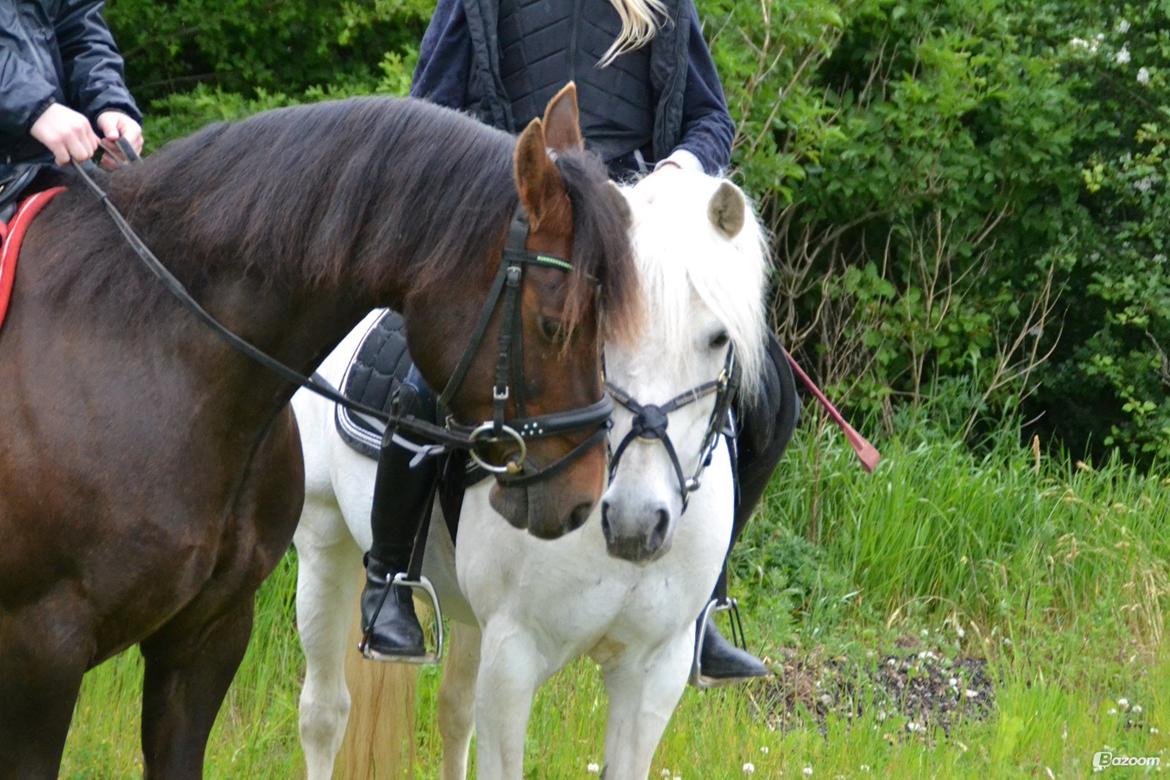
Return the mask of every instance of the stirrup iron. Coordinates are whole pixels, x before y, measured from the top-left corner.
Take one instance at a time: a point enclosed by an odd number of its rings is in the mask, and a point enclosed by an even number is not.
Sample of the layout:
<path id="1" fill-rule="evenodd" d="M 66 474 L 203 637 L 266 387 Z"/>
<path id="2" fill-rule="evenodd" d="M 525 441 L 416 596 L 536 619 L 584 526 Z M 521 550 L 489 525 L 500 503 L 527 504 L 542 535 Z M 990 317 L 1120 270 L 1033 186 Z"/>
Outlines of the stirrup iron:
<path id="1" fill-rule="evenodd" d="M 366 659 L 384 662 L 393 662 L 420 665 L 435 665 L 441 662 L 444 642 L 443 619 L 439 600 L 431 582 L 426 576 L 420 574 L 417 580 L 410 579 L 407 572 L 398 572 L 389 583 L 383 594 L 383 600 L 375 611 L 370 623 L 374 623 L 385 599 L 393 588 L 405 587 L 413 591 L 422 591 L 427 595 L 431 608 L 433 620 L 433 633 L 435 640 L 434 650 L 417 656 L 397 655 L 387 655 L 374 652 L 368 646 L 368 633 L 365 633 L 357 648 Z"/>
<path id="2" fill-rule="evenodd" d="M 690 679 L 690 684 L 699 689 L 704 689 L 734 684 L 740 680 L 732 679 L 709 678 L 703 675 L 701 657 L 707 631 L 708 621 L 712 614 L 726 611 L 730 613 L 730 640 L 737 647 L 746 651 L 746 643 L 737 602 L 734 598 L 717 599 L 713 597 L 704 608 L 699 618 Z"/>

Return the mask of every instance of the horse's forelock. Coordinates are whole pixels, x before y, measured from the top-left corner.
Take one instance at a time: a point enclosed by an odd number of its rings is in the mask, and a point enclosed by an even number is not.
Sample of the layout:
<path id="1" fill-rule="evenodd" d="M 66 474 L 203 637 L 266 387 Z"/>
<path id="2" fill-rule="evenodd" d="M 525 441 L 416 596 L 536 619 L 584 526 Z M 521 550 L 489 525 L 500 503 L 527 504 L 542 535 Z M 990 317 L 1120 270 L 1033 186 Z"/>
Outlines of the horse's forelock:
<path id="1" fill-rule="evenodd" d="M 576 329 L 594 294 L 598 294 L 603 332 L 606 338 L 626 342 L 635 337 L 641 326 L 643 311 L 640 284 L 629 241 L 630 215 L 625 199 L 610 185 L 604 166 L 594 154 L 570 151 L 559 155 L 556 164 L 564 182 L 572 205 L 574 223 L 573 272 L 567 299 L 564 326 L 571 332 Z"/>
<path id="2" fill-rule="evenodd" d="M 696 294 L 727 329 L 741 368 L 741 392 L 750 398 L 760 389 L 767 321 L 763 296 L 769 263 L 765 233 L 748 202 L 744 226 L 732 240 L 718 232 L 707 216 L 707 207 L 721 180 L 696 173 L 671 171 L 667 180 L 647 184 L 647 190 L 629 193 L 634 222 L 633 233 L 637 264 L 646 290 L 647 316 L 666 325 L 660 330 L 679 342 L 663 345 L 664 356 L 686 361 L 693 353 L 693 345 L 682 340 L 693 335 L 692 295 Z"/>

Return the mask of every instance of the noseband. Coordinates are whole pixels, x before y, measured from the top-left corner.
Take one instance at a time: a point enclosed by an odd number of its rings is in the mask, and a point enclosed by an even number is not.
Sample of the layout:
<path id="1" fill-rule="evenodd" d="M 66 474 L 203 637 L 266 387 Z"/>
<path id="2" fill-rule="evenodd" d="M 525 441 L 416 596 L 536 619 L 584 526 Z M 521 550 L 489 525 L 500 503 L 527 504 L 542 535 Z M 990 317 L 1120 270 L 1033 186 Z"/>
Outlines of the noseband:
<path id="1" fill-rule="evenodd" d="M 738 387 L 739 372 L 733 349 L 729 346 L 723 367 L 717 379 L 701 384 L 678 395 L 661 405 L 641 404 L 630 395 L 610 382 L 606 382 L 606 388 L 614 400 L 635 415 L 631 429 L 620 442 L 611 457 L 609 475 L 612 482 L 623 454 L 630 443 L 636 441 L 647 443 L 660 442 L 666 451 L 676 476 L 685 512 L 689 502 L 689 494 L 699 489 L 702 472 L 709 466 L 720 435 L 733 436 L 730 414 L 730 406 Z M 669 414 L 713 393 L 717 396 L 699 451 L 697 465 L 689 478 L 685 476 L 675 447 L 667 431 Z"/>
<path id="2" fill-rule="evenodd" d="M 462 384 L 469 368 L 482 343 L 493 313 L 502 300 L 503 309 L 497 344 L 492 419 L 476 425 L 461 424 L 448 414 L 445 424 L 447 430 L 467 438 L 469 455 L 478 466 L 496 475 L 500 483 L 517 486 L 553 476 L 581 457 L 606 436 L 613 405 L 607 394 L 590 406 L 532 417 L 527 416 L 523 376 L 523 332 L 520 301 L 525 269 L 529 266 L 553 268 L 568 273 L 573 269 L 570 262 L 552 255 L 529 252 L 525 247 L 530 229 L 522 207 L 518 206 L 513 218 L 498 272 L 464 353 L 438 400 L 439 407 L 445 409 Z M 594 430 L 591 435 L 559 459 L 543 467 L 525 467 L 528 440 L 553 437 L 580 430 Z M 493 443 L 514 444 L 518 450 L 503 464 L 490 463 L 476 448 Z M 506 419 L 506 404 L 511 398 L 519 417 Z"/>

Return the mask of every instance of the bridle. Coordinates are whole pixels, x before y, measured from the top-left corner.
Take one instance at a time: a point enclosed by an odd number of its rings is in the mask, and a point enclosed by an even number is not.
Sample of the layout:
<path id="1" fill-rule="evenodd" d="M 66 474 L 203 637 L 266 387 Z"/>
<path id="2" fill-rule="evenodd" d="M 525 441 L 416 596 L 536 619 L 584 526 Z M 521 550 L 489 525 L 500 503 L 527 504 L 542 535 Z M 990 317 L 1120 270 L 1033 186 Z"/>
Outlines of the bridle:
<path id="1" fill-rule="evenodd" d="M 498 338 L 493 392 L 493 419 L 474 425 L 462 424 L 448 414 L 444 423 L 447 430 L 466 438 L 469 457 L 481 468 L 496 475 L 501 484 L 518 486 L 551 477 L 575 462 L 606 436 L 613 405 L 608 394 L 589 406 L 537 416 L 528 417 L 523 378 L 523 334 L 520 301 L 524 272 L 528 266 L 553 268 L 568 273 L 573 269 L 569 261 L 549 254 L 529 252 L 525 247 L 530 228 L 522 208 L 518 205 L 511 224 L 500 266 L 468 345 L 438 400 L 438 406 L 445 410 L 458 391 L 483 340 L 488 324 L 501 300 L 503 308 Z M 528 440 L 558 436 L 570 432 L 593 429 L 593 433 L 555 462 L 539 468 L 525 467 Z M 518 451 L 503 464 L 492 464 L 476 449 L 481 445 L 501 442 L 515 444 Z M 506 405 L 510 398 L 519 417 L 506 419 Z"/>
<path id="2" fill-rule="evenodd" d="M 720 435 L 735 437 L 731 426 L 730 407 L 738 388 L 739 370 L 733 348 L 729 345 L 722 369 L 718 377 L 681 393 L 663 404 L 641 404 L 628 393 L 607 380 L 606 388 L 615 401 L 635 415 L 630 431 L 624 436 L 611 456 L 609 472 L 610 482 L 614 479 L 623 454 L 631 442 L 661 443 L 670 459 L 678 483 L 684 513 L 688 507 L 690 493 L 700 489 L 702 472 L 709 466 Z M 677 451 L 667 431 L 669 414 L 714 393 L 716 398 L 698 454 L 697 465 L 689 477 L 685 476 Z"/>
<path id="3" fill-rule="evenodd" d="M 556 475 L 605 438 L 613 405 L 607 394 L 589 406 L 532 417 L 525 417 L 521 299 L 524 270 L 529 266 L 553 268 L 567 273 L 573 271 L 570 261 L 547 254 L 529 252 L 525 247 L 529 230 L 522 206 L 517 206 L 496 276 L 466 349 L 438 401 L 445 409 L 457 393 L 483 341 L 492 314 L 503 299 L 503 314 L 498 340 L 492 419 L 470 426 L 448 415 L 442 427 L 413 416 L 385 411 L 350 399 L 317 373 L 308 378 L 226 328 L 195 300 L 183 284 L 153 254 L 81 164 L 74 161 L 72 166 L 101 203 L 142 262 L 185 307 L 231 347 L 289 382 L 386 424 L 386 438 L 415 452 L 416 457 L 430 457 L 463 448 L 478 465 L 495 474 L 501 483 L 523 485 Z M 539 468 L 526 467 L 528 441 L 582 430 L 594 432 L 556 461 Z M 519 449 L 502 464 L 493 464 L 476 448 L 499 442 L 514 443 Z M 118 139 L 122 151 L 132 163 L 140 158 L 124 139 Z M 519 417 L 511 419 L 505 417 L 506 403 L 512 397 Z M 419 445 L 397 435 L 398 431 L 432 444 Z"/>

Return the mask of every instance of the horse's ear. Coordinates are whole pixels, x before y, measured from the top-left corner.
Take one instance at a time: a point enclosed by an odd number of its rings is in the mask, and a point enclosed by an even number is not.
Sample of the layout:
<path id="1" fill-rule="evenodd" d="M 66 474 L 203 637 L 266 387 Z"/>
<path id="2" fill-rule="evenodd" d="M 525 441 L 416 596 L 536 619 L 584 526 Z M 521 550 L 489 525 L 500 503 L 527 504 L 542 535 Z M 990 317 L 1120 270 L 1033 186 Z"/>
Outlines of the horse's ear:
<path id="1" fill-rule="evenodd" d="M 585 148 L 579 122 L 579 111 L 575 83 L 571 81 L 550 100 L 544 115 L 545 137 L 548 147 L 556 151 L 579 150 Z"/>
<path id="2" fill-rule="evenodd" d="M 712 224 L 729 239 L 735 237 L 744 226 L 746 209 L 746 200 L 741 190 L 729 181 L 724 180 L 710 200 L 708 208 L 708 215 Z"/>
<path id="3" fill-rule="evenodd" d="M 563 192 L 563 185 L 558 171 L 548 155 L 544 129 L 540 119 L 534 118 L 519 136 L 514 155 L 514 177 L 521 202 L 528 216 L 531 231 L 536 232 L 547 211 L 556 200 L 557 195 Z"/>

